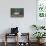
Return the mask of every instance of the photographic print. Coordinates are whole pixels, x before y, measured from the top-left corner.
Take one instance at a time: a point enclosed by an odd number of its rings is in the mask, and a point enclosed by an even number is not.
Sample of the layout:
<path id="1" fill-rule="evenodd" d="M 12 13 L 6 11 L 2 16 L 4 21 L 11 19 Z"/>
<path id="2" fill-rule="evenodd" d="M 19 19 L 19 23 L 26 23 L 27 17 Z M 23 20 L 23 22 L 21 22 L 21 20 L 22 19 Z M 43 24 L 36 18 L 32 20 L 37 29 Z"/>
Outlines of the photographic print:
<path id="1" fill-rule="evenodd" d="M 24 8 L 11 8 L 11 17 L 24 17 Z"/>

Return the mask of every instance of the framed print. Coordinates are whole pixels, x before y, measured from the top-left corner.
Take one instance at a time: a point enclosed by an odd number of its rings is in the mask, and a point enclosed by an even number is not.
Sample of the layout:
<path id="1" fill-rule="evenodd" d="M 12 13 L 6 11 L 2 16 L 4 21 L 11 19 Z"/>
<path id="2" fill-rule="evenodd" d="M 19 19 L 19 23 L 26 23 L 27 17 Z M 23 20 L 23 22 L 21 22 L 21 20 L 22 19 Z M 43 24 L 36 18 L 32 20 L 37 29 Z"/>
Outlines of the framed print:
<path id="1" fill-rule="evenodd" d="M 24 17 L 24 8 L 11 8 L 11 17 Z"/>

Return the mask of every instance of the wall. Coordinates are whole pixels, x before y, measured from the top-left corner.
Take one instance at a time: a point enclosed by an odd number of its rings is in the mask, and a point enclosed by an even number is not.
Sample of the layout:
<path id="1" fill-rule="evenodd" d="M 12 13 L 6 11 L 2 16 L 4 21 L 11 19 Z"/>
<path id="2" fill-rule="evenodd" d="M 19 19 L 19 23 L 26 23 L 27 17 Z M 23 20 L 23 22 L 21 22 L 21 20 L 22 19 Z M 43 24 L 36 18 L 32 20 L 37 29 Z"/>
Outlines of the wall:
<path id="1" fill-rule="evenodd" d="M 8 30 L 9 28 L 18 26 L 19 27 L 19 31 L 22 32 L 30 32 L 31 37 L 32 35 L 32 31 L 30 27 L 32 24 L 36 24 L 36 0 L 0 0 L 0 34 L 4 34 L 2 33 L 7 32 L 9 31 L 10 33 L 10 30 Z M 10 15 L 10 8 L 24 8 L 24 17 L 22 18 L 11 18 Z M 6 30 L 7 30 L 8 31 L 6 31 Z"/>

